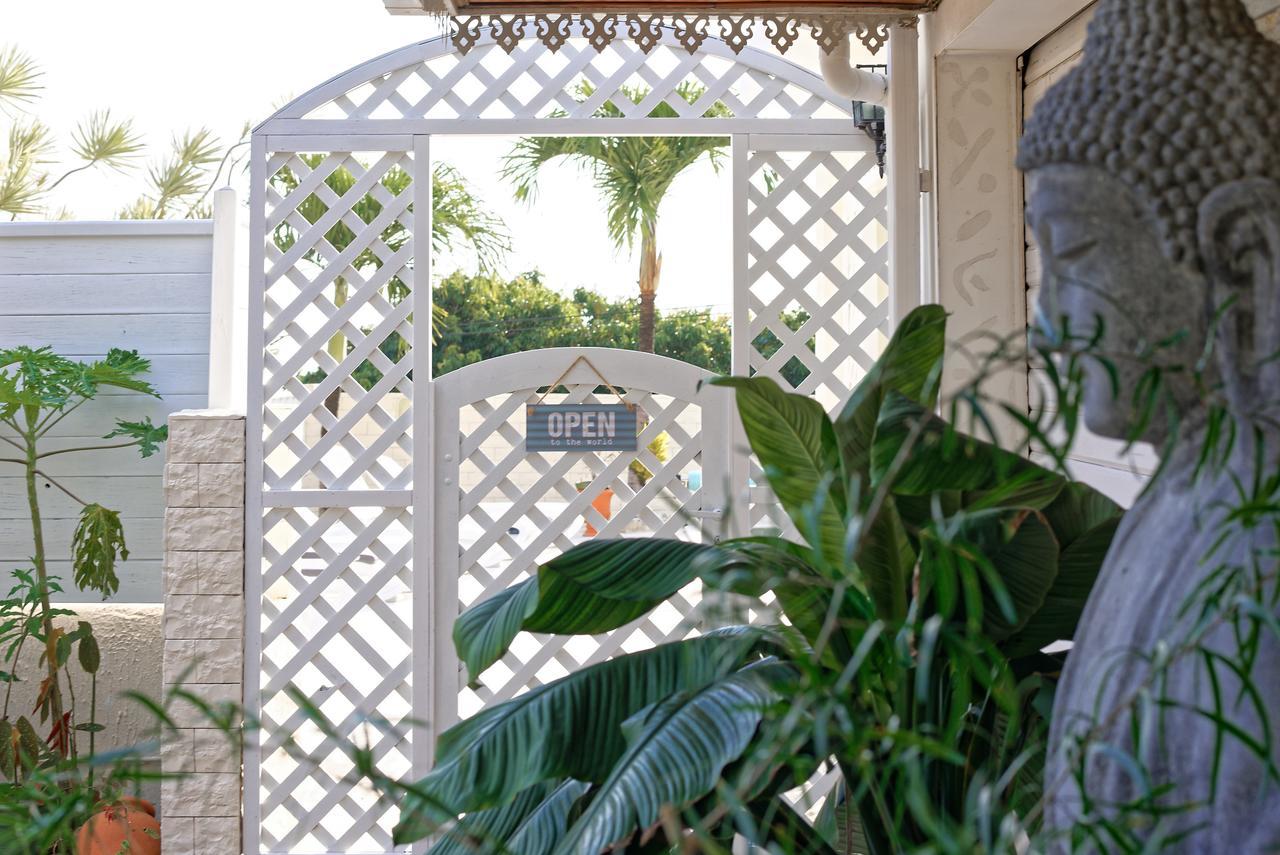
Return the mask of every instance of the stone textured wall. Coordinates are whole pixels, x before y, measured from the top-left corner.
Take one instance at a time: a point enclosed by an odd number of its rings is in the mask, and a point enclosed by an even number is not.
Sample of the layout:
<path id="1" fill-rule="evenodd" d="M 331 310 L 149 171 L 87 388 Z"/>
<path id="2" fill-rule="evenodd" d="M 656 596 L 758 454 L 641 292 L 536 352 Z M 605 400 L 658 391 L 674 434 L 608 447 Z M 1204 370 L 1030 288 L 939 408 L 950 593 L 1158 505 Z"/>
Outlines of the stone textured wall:
<path id="1" fill-rule="evenodd" d="M 177 685 L 211 704 L 242 702 L 243 629 L 245 422 L 243 416 L 211 411 L 184 411 L 170 415 L 165 480 L 164 650 L 163 679 L 167 691 Z M 238 748 L 193 705 L 179 701 L 170 708 L 180 734 L 166 743 L 161 754 L 163 771 L 183 775 L 162 785 L 163 839 L 165 855 L 226 855 L 241 852 L 241 756 Z"/>

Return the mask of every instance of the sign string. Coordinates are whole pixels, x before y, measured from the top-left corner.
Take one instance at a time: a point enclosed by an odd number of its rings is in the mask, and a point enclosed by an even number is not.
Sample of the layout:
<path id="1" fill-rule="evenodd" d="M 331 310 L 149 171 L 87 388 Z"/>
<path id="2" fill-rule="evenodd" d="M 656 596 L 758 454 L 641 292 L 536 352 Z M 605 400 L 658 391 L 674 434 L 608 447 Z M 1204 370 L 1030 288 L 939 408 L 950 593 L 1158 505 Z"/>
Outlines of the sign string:
<path id="1" fill-rule="evenodd" d="M 623 401 L 623 394 L 607 380 L 601 371 L 584 355 L 579 355 L 567 368 L 547 389 L 538 399 L 534 406 L 541 405 L 554 390 L 559 387 L 579 363 L 585 364 L 610 391 L 629 409 L 634 410 L 637 405 Z"/>

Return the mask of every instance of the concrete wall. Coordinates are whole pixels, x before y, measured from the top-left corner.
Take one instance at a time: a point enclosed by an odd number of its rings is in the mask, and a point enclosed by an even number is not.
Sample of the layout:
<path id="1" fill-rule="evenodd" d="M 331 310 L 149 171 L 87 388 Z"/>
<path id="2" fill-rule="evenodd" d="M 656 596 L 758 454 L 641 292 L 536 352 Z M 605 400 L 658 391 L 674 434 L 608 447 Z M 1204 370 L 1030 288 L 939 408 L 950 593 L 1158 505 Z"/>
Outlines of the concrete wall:
<path id="1" fill-rule="evenodd" d="M 44 443 L 48 450 L 98 443 L 119 418 L 135 420 L 146 417 L 161 425 L 171 411 L 207 406 L 213 225 L 211 221 L 68 222 L 0 224 L 0 347 L 50 346 L 61 355 L 86 361 L 101 357 L 112 347 L 135 349 L 153 362 L 152 381 L 162 396 L 161 401 L 111 388 L 61 422 Z M 116 603 L 160 602 L 162 457 L 141 459 L 134 448 L 95 453 L 59 455 L 48 459 L 46 471 L 86 501 L 97 501 L 122 513 L 131 558 L 117 567 L 121 582 Z M 29 517 L 21 470 L 12 464 L 0 464 L 0 572 L 29 563 L 32 549 Z M 46 482 L 40 492 L 52 572 L 61 577 L 67 590 L 62 602 L 83 602 L 97 597 L 76 592 L 70 581 L 70 544 L 80 506 Z"/>

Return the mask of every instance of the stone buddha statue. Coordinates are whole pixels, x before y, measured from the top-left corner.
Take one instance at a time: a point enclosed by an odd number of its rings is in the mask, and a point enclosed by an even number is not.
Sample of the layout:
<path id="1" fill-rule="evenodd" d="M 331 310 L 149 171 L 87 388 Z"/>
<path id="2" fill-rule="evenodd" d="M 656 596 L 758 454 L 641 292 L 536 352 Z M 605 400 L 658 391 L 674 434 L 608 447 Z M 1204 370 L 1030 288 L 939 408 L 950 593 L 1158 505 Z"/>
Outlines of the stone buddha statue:
<path id="1" fill-rule="evenodd" d="M 1089 599 L 1056 696 L 1046 777 L 1047 821 L 1063 851 L 1121 851 L 1105 834 L 1090 839 L 1082 830 L 1108 820 L 1154 851 L 1229 854 L 1280 851 L 1280 780 L 1268 772 L 1280 766 L 1280 635 L 1265 623 L 1280 616 L 1276 595 L 1280 496 L 1263 479 L 1280 471 L 1280 69 L 1280 47 L 1261 37 L 1241 0 L 1101 0 L 1087 38 L 1084 62 L 1050 91 L 1028 124 L 1018 160 L 1029 181 L 1028 220 L 1045 259 L 1038 325 L 1060 341 L 1090 341 L 1097 358 L 1085 358 L 1084 421 L 1095 434 L 1122 439 L 1140 438 L 1167 449 L 1163 471 L 1126 517 Z M 1218 449 L 1217 460 L 1204 464 L 1206 445 Z M 1213 440 L 1233 431 L 1233 443 Z"/>

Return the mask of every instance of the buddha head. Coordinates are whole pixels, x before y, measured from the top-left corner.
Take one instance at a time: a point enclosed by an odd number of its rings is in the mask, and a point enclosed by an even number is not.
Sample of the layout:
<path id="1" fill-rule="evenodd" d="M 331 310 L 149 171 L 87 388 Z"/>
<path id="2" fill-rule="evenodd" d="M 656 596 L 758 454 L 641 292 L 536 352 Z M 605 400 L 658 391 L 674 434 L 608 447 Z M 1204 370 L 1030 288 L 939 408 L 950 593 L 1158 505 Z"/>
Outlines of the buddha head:
<path id="1" fill-rule="evenodd" d="M 1260 35 L 1241 0 L 1102 0 L 1089 29 L 1083 62 L 1050 90 L 1027 125 L 1017 163 L 1028 179 L 1028 221 L 1041 252 L 1044 273 L 1036 316 L 1041 333 L 1058 342 L 1091 340 L 1096 357 L 1085 359 L 1084 417 L 1093 433 L 1116 438 L 1130 437 L 1143 409 L 1143 377 L 1158 374 L 1165 405 L 1185 416 L 1204 406 L 1206 386 L 1220 391 L 1234 406 L 1249 410 L 1280 399 L 1280 359 L 1267 359 L 1280 348 L 1280 47 Z M 1141 438 L 1162 443 L 1169 424 L 1157 415 Z"/>

